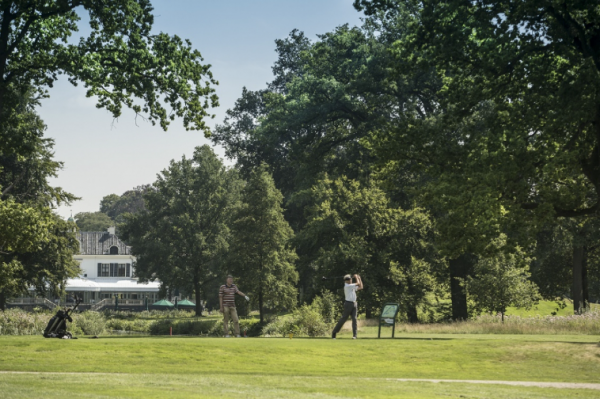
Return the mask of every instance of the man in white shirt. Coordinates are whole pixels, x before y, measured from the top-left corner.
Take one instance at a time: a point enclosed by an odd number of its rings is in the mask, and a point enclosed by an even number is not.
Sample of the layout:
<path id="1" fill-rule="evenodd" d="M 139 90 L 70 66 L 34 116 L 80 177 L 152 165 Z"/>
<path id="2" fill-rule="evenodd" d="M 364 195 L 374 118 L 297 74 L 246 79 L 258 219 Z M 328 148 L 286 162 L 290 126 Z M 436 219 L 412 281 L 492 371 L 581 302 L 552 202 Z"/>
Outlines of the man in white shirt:
<path id="1" fill-rule="evenodd" d="M 358 274 L 352 275 L 356 283 L 352 283 L 352 278 L 349 274 L 344 276 L 345 286 L 344 285 L 345 298 L 343 314 L 342 316 L 336 325 L 332 333 L 332 338 L 335 339 L 337 334 L 341 329 L 343 325 L 347 320 L 349 315 L 352 317 L 353 340 L 357 338 L 357 300 L 356 291 L 363 289 L 363 282 Z"/>

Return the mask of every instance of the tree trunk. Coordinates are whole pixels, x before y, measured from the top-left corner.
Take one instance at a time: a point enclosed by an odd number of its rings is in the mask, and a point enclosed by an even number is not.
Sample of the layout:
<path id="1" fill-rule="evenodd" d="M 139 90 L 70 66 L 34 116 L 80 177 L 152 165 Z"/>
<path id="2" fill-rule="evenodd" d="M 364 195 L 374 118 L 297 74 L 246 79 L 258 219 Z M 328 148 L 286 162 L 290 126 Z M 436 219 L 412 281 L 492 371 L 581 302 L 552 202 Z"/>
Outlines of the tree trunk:
<path id="1" fill-rule="evenodd" d="M 259 309 L 260 319 L 260 323 L 262 323 L 264 322 L 263 305 L 263 295 L 262 286 L 259 290 Z"/>
<path id="2" fill-rule="evenodd" d="M 366 315 L 366 319 L 371 319 L 372 317 L 372 311 L 370 307 L 368 307 L 365 309 Z"/>
<path id="3" fill-rule="evenodd" d="M 589 309 L 590 305 L 589 304 L 589 296 L 588 277 L 587 273 L 588 269 L 588 248 L 584 246 L 584 254 L 582 264 L 582 295 L 583 305 L 584 309 Z"/>
<path id="4" fill-rule="evenodd" d="M 194 290 L 196 302 L 195 315 L 198 316 L 202 316 L 202 306 L 200 300 L 201 290 L 201 286 L 198 278 L 194 278 Z"/>
<path id="5" fill-rule="evenodd" d="M 573 252 L 572 275 L 573 279 L 572 284 L 572 297 L 574 309 L 574 314 L 580 314 L 582 311 L 584 306 L 583 299 L 583 266 L 584 250 L 583 246 L 576 246 L 573 248 Z"/>
<path id="6" fill-rule="evenodd" d="M 1 290 L 0 292 L 0 310 L 3 311 L 5 310 L 6 301 L 6 297 L 4 293 Z"/>
<path id="7" fill-rule="evenodd" d="M 409 304 L 407 309 L 407 313 L 408 321 L 411 323 L 418 323 L 419 321 L 418 317 L 417 310 L 416 306 L 413 304 Z"/>
<path id="8" fill-rule="evenodd" d="M 449 261 L 450 281 L 450 286 L 452 306 L 452 317 L 453 321 L 466 320 L 468 317 L 467 300 L 466 291 L 461 285 L 459 279 L 464 279 L 468 276 L 471 264 L 468 254 L 463 254 L 458 257 Z"/>

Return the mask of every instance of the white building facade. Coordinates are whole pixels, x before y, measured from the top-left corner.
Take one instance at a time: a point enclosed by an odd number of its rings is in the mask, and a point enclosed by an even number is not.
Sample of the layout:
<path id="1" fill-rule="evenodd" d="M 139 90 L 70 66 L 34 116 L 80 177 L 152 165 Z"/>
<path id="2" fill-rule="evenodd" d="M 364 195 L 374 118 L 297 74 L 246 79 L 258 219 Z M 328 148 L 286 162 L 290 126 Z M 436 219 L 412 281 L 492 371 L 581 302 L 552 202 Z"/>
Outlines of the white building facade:
<path id="1" fill-rule="evenodd" d="M 80 263 L 81 273 L 79 277 L 67 280 L 66 290 L 69 295 L 76 295 L 83 298 L 83 304 L 95 305 L 103 302 L 109 305 L 117 300 L 120 305 L 142 306 L 146 301 L 151 304 L 158 300 L 158 294 L 160 286 L 160 282 L 139 283 L 135 275 L 135 258 L 131 253 L 131 247 L 127 246 L 116 236 L 114 226 L 103 232 L 78 232 L 77 237 L 80 243 L 80 253 L 73 258 Z"/>

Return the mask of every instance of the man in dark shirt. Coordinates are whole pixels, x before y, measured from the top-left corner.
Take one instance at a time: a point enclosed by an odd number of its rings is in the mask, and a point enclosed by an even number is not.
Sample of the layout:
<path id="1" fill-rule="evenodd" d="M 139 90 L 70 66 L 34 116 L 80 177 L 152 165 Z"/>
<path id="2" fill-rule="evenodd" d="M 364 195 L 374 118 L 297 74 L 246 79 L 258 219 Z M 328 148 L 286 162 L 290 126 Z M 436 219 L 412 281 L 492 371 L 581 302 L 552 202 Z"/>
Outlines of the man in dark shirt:
<path id="1" fill-rule="evenodd" d="M 232 319 L 234 326 L 234 330 L 236 337 L 240 337 L 239 321 L 235 305 L 235 294 L 244 296 L 247 301 L 249 301 L 249 297 L 242 293 L 233 282 L 233 276 L 228 275 L 226 284 L 221 286 L 219 291 L 220 309 L 224 316 L 224 335 L 226 338 L 230 338 L 229 331 L 229 320 Z"/>

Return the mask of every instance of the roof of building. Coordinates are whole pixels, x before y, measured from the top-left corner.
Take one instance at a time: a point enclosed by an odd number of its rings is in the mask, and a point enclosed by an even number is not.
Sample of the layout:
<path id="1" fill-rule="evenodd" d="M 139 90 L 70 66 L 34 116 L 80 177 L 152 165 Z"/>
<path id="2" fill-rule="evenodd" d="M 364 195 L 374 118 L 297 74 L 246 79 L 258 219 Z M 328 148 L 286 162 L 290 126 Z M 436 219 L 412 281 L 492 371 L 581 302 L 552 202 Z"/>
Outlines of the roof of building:
<path id="1" fill-rule="evenodd" d="M 136 280 L 127 279 L 125 280 L 101 281 L 82 278 L 74 278 L 72 279 L 67 279 L 66 290 L 69 291 L 90 291 L 97 292 L 104 291 L 127 292 L 155 292 L 159 290 L 161 284 L 158 281 L 145 283 L 140 283 Z"/>
<path id="2" fill-rule="evenodd" d="M 77 237 L 80 243 L 80 250 L 79 254 L 84 255 L 111 255 L 110 248 L 114 246 L 118 247 L 118 255 L 131 255 L 131 247 L 122 242 L 115 234 L 106 231 L 104 232 L 78 232 Z"/>

